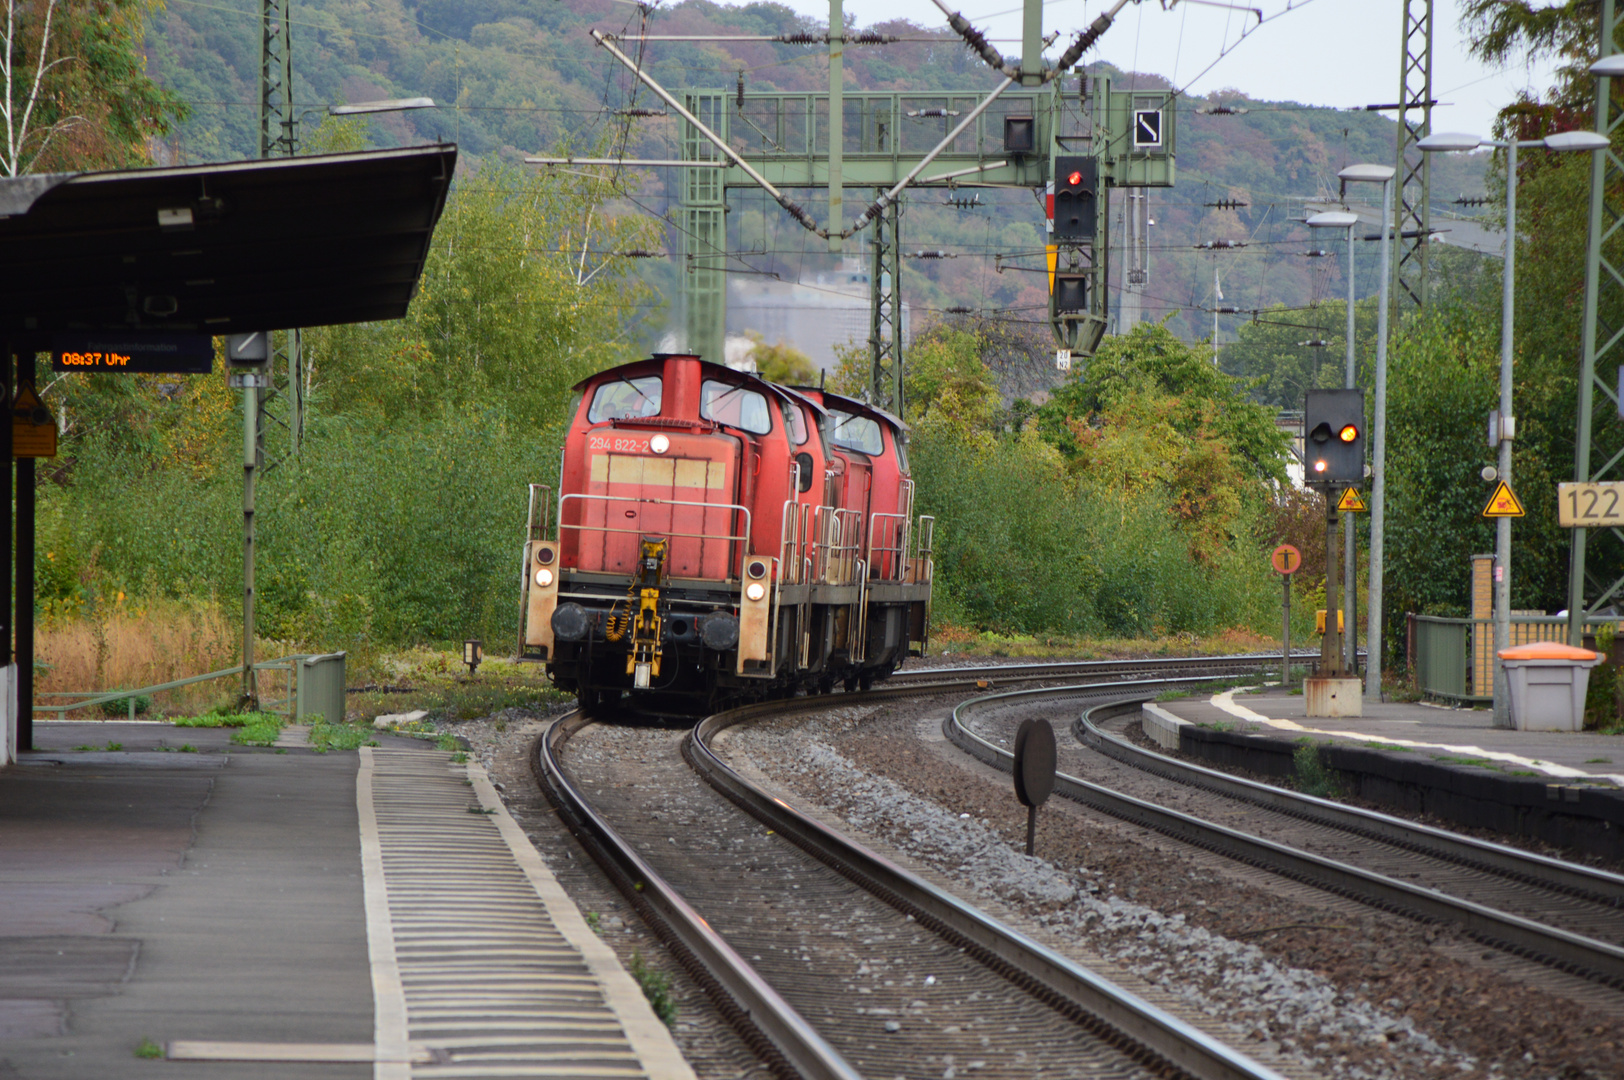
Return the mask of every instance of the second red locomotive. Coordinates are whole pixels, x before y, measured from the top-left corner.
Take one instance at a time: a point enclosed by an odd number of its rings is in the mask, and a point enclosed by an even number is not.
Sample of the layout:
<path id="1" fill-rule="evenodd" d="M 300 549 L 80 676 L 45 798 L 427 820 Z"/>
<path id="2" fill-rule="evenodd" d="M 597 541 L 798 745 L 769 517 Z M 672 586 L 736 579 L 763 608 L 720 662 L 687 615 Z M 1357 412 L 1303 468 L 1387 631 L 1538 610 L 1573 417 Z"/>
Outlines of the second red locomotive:
<path id="1" fill-rule="evenodd" d="M 880 409 L 821 390 L 787 388 L 686 354 L 659 354 L 594 375 L 580 384 L 562 455 L 558 499 L 533 484 L 524 558 L 521 658 L 545 662 L 554 682 L 590 708 L 627 692 L 691 711 L 738 701 L 870 685 L 925 648 L 929 626 L 932 518 L 914 517 L 904 424 Z"/>

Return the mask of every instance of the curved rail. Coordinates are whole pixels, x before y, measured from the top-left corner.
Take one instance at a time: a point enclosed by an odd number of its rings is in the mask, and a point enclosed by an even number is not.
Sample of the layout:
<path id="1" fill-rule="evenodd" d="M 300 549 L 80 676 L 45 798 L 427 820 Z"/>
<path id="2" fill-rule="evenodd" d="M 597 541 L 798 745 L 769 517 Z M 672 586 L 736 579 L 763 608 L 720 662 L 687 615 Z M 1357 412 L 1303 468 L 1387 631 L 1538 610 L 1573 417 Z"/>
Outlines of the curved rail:
<path id="1" fill-rule="evenodd" d="M 1384 908 L 1426 920 L 1452 922 L 1480 940 L 1617 987 L 1624 987 L 1624 949 L 1392 878 L 1196 818 L 1062 773 L 1057 775 L 1055 790 L 1075 801 L 1199 847 Z M 943 723 L 944 735 L 963 750 L 1004 771 L 1012 770 L 1012 755 L 972 732 L 962 722 L 963 714 L 993 702 L 1006 703 L 1014 699 L 1073 698 L 1082 694 L 1129 690 L 1130 682 L 1109 683 L 1008 692 L 980 697 L 961 703 Z M 1147 680 L 1137 684 L 1141 692 L 1089 709 L 1090 713 L 1106 708 L 1138 708 L 1171 680 Z"/>
<path id="2" fill-rule="evenodd" d="M 1202 1080 L 1278 1080 L 1279 1074 L 1170 1014 L 994 919 L 839 833 L 798 812 L 733 771 L 712 749 L 709 741 L 722 730 L 744 722 L 821 707 L 820 699 L 803 699 L 797 702 L 753 705 L 720 713 L 701 722 L 684 742 L 684 755 L 704 779 L 744 810 L 820 860 L 1049 1003 L 1105 1037 L 1143 1047 L 1148 1055 Z"/>
<path id="3" fill-rule="evenodd" d="M 568 779 L 559 764 L 557 752 L 570 735 L 590 721 L 579 712 L 569 713 L 552 722 L 538 739 L 531 761 L 537 780 L 567 826 L 607 872 L 616 885 L 740 1032 L 756 1031 L 758 1038 L 746 1040 L 783 1075 L 816 1080 L 862 1080 L 862 1076 L 688 905 L 594 809 Z"/>
<path id="4" fill-rule="evenodd" d="M 1078 740 L 1106 756 L 1158 776 L 1303 819 L 1502 876 L 1624 908 L 1624 876 L 1333 801 L 1242 778 L 1161 755 L 1099 728 L 1092 720 L 1096 714 L 1105 719 L 1119 708 L 1137 712 L 1140 702 L 1097 707 L 1081 714 L 1072 731 Z"/>

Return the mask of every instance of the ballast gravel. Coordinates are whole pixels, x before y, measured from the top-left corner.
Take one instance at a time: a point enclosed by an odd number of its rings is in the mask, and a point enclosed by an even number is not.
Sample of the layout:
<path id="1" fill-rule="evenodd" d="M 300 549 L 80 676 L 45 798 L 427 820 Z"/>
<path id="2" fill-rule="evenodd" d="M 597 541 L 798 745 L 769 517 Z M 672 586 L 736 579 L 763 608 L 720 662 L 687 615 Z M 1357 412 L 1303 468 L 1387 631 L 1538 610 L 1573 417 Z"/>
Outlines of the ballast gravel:
<path id="1" fill-rule="evenodd" d="M 875 707 L 831 709 L 815 718 L 734 730 L 728 745 L 752 759 L 758 769 L 864 832 L 877 837 L 962 884 L 962 892 L 995 899 L 1026 914 L 1051 933 L 1111 960 L 1213 1021 L 1202 1026 L 1241 1048 L 1263 1045 L 1314 1075 L 1362 1080 L 1432 1077 L 1525 1077 L 1535 1080 L 1624 1075 L 1616 1017 L 1596 1025 L 1597 1017 L 1578 1009 L 1570 1018 L 1584 1035 L 1593 1024 L 1599 1052 L 1553 1060 L 1550 1046 L 1499 1047 L 1491 1054 L 1458 1045 L 1446 1031 L 1418 1025 L 1402 997 L 1380 997 L 1369 982 L 1348 986 L 1263 948 L 1141 902 L 1177 889 L 1181 877 L 1193 885 L 1211 885 L 1209 876 L 1182 868 L 1159 850 L 1143 862 L 1144 876 L 1123 895 L 1115 891 L 1120 861 L 1103 859 L 1092 867 L 1086 854 L 1068 869 L 1025 853 L 981 813 L 992 796 L 959 781 L 957 805 L 977 804 L 975 813 L 951 809 L 910 789 L 955 790 L 918 775 L 921 755 L 898 752 L 901 723 L 886 724 Z M 1346 917 L 1297 913 L 1307 924 L 1346 922 Z M 875 746 L 884 746 L 884 775 L 875 767 Z M 848 754 L 867 750 L 861 765 Z"/>

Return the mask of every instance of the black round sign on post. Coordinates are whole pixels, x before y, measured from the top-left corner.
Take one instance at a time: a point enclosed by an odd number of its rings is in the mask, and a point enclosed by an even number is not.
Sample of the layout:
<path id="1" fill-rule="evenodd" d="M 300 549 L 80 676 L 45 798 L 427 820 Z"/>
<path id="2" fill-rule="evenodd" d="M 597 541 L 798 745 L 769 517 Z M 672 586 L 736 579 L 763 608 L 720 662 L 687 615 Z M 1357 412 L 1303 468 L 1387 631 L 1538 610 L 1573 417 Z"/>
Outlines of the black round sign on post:
<path id="1" fill-rule="evenodd" d="M 1026 854 L 1034 855 L 1036 809 L 1052 794 L 1055 779 L 1057 754 L 1054 731 L 1049 722 L 1043 719 L 1029 719 L 1021 723 L 1016 735 L 1013 753 L 1014 761 L 1013 773 L 1016 798 L 1029 809 Z"/>

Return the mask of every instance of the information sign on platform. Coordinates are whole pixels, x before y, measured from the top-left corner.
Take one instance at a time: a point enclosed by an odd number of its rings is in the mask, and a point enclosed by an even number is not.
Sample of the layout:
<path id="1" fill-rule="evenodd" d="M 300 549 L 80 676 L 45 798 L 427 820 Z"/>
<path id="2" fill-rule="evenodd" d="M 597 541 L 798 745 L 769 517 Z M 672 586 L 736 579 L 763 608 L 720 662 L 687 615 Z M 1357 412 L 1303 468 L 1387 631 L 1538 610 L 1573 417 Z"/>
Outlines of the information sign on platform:
<path id="1" fill-rule="evenodd" d="M 1624 482 L 1581 482 L 1558 484 L 1559 525 L 1570 528 L 1579 527 L 1624 526 Z"/>
<path id="2" fill-rule="evenodd" d="M 1338 512 L 1368 512 L 1368 507 L 1357 488 L 1347 487 L 1343 492 L 1336 506 Z"/>
<path id="3" fill-rule="evenodd" d="M 114 331 L 105 333 L 88 333 L 55 336 L 52 341 L 52 370 L 56 372 L 97 373 L 208 374 L 213 370 L 214 345 L 212 336 L 200 334 L 170 334 Z"/>
<path id="4" fill-rule="evenodd" d="M 1506 482 L 1500 481 L 1483 513 L 1484 517 L 1524 517 L 1523 507 Z"/>
<path id="5" fill-rule="evenodd" d="M 56 456 L 58 434 L 55 419 L 44 405 L 33 385 L 24 384 L 19 389 L 12 405 L 12 453 L 15 458 L 50 458 Z"/>

